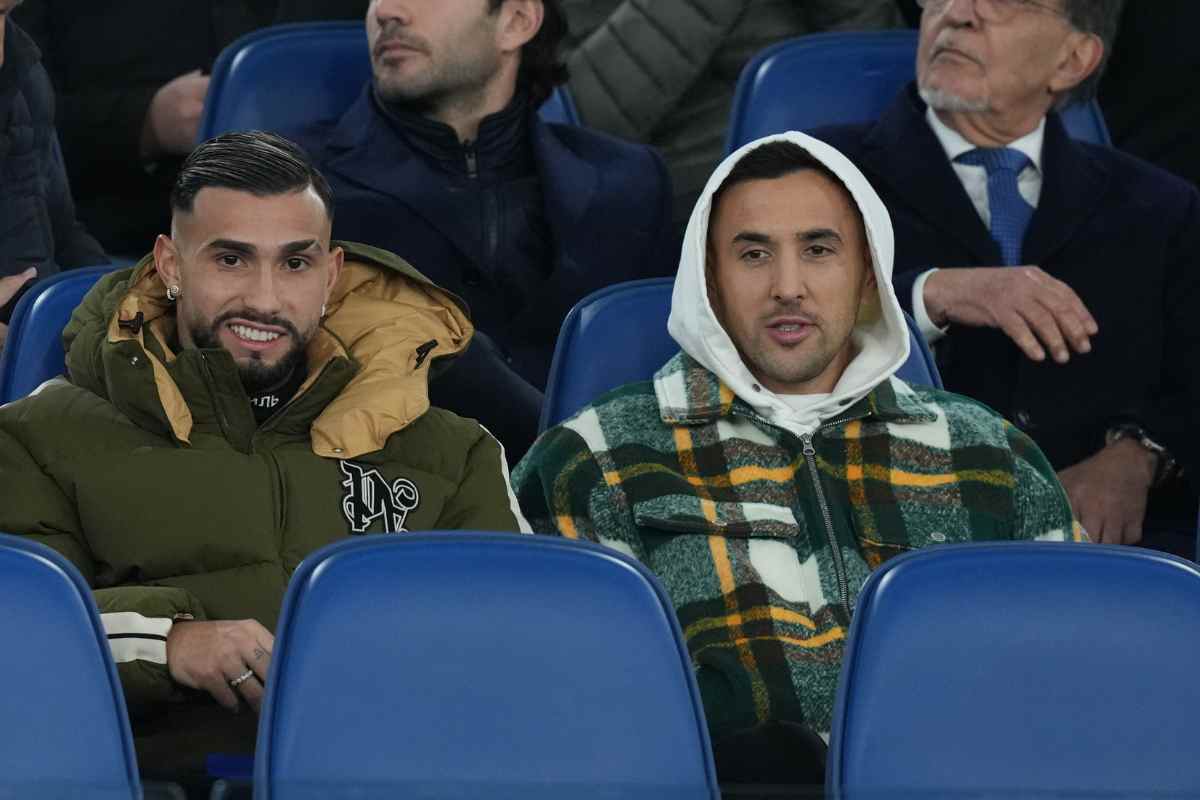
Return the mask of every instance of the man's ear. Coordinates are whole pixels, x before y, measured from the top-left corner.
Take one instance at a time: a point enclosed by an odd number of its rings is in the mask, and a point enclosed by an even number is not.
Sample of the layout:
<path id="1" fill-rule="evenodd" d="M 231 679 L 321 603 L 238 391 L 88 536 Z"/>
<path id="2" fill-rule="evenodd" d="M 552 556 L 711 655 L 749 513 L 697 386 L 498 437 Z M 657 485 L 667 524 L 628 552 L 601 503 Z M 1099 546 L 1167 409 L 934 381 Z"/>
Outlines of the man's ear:
<path id="1" fill-rule="evenodd" d="M 498 29 L 498 46 L 502 52 L 517 52 L 535 37 L 543 24 L 545 9 L 542 0 L 505 0 L 497 13 L 501 14 Z"/>
<path id="2" fill-rule="evenodd" d="M 324 301 L 327 305 L 344 265 L 344 260 L 345 254 L 343 248 L 339 247 L 331 249 Z"/>
<path id="3" fill-rule="evenodd" d="M 172 239 L 164 235 L 159 235 L 155 241 L 153 252 L 156 268 L 164 283 L 169 287 L 173 285 L 182 287 L 181 265 L 177 249 Z"/>
<path id="4" fill-rule="evenodd" d="M 1102 40 L 1099 36 L 1075 31 L 1068 36 L 1060 62 L 1049 84 L 1049 89 L 1054 95 L 1070 91 L 1084 81 L 1097 70 L 1104 56 L 1105 48 Z"/>

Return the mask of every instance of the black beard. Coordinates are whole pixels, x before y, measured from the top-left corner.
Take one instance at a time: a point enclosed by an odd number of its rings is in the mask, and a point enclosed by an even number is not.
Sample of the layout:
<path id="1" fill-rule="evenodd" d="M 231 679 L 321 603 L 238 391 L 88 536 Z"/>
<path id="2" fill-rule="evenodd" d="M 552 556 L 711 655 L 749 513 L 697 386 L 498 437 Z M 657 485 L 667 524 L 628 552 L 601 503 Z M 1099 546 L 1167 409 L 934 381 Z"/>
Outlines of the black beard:
<path id="1" fill-rule="evenodd" d="M 273 365 L 264 364 L 258 354 L 252 354 L 248 363 L 238 365 L 239 377 L 248 395 L 252 397 L 272 391 L 283 386 L 304 362 L 307 338 L 301 336 L 293 324 L 288 320 L 243 309 L 222 314 L 206 329 L 191 330 L 191 338 L 197 349 L 223 349 L 218 336 L 220 328 L 231 319 L 237 318 L 263 325 L 284 328 L 294 345 Z"/>

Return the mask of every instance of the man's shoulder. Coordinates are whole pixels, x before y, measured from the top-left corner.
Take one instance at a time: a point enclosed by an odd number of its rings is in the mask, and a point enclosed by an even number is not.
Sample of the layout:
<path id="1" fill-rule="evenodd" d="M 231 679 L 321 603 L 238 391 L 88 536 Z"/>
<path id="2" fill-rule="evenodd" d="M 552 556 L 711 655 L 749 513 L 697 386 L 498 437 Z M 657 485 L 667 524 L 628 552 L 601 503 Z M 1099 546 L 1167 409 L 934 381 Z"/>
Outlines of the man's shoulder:
<path id="1" fill-rule="evenodd" d="M 913 418 L 934 419 L 933 427 L 941 429 L 950 436 L 948 440 L 939 434 L 936 438 L 952 447 L 964 447 L 982 445 L 1009 447 L 1013 428 L 1007 420 L 986 404 L 966 396 L 934 387 L 907 383 L 894 377 L 890 384 L 897 397 L 898 404 Z M 902 424 L 892 430 L 901 431 L 905 429 Z M 917 425 L 928 424 L 919 421 Z"/>
<path id="2" fill-rule="evenodd" d="M 834 147 L 847 157 L 852 159 L 862 150 L 867 139 L 876 126 L 875 122 L 846 124 L 824 126 L 813 130 L 809 133 L 814 137 Z"/>
<path id="3" fill-rule="evenodd" d="M 625 384 L 608 391 L 548 431 L 554 434 L 551 439 L 566 439 L 576 444 L 580 442 L 594 453 L 610 450 L 625 442 L 637 442 L 654 449 L 668 445 L 671 440 L 671 428 L 663 421 L 653 380 L 646 380 Z"/>
<path id="4" fill-rule="evenodd" d="M 1116 198 L 1160 209 L 1186 207 L 1197 194 L 1197 188 L 1186 180 L 1156 165 L 1111 146 L 1075 141 L 1078 151 L 1108 174 L 1111 190 Z"/>
<path id="5" fill-rule="evenodd" d="M 632 175 L 640 175 L 644 178 L 666 171 L 661 158 L 653 147 L 613 136 L 606 133 L 578 125 L 561 123 L 541 122 L 547 135 L 553 137 L 577 157 L 607 172 L 613 169 L 628 171 Z M 654 169 L 654 173 L 645 173 L 650 168 Z"/>

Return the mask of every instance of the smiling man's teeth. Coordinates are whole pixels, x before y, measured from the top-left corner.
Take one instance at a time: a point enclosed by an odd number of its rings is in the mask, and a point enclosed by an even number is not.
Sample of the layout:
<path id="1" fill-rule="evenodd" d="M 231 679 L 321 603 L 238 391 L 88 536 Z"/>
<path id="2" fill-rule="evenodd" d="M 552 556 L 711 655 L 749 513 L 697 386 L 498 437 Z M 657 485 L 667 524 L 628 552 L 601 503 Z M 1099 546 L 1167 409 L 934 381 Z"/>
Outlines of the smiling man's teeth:
<path id="1" fill-rule="evenodd" d="M 231 325 L 231 329 L 239 338 L 251 341 L 262 342 L 268 342 L 279 338 L 281 334 L 274 332 L 263 331 L 239 325 Z"/>
<path id="2" fill-rule="evenodd" d="M 776 327 L 781 331 L 790 332 L 799 330 L 801 326 L 796 324 L 782 324 Z"/>

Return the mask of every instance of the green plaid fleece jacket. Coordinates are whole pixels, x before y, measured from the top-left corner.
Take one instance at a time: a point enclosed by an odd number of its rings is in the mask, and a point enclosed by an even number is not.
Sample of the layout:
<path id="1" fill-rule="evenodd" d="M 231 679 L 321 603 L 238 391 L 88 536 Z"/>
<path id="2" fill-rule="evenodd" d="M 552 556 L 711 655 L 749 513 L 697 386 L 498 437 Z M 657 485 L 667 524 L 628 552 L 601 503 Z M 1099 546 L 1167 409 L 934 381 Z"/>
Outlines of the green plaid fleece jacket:
<path id="1" fill-rule="evenodd" d="M 653 380 L 613 390 L 568 421 L 543 435 L 513 473 L 519 502 L 535 532 L 587 539 L 632 554 L 657 574 L 672 599 L 691 655 L 713 739 L 767 720 L 802 722 L 819 732 L 828 732 L 845 636 L 856 597 L 870 570 L 896 554 L 936 543 L 1002 539 L 1083 540 L 1064 493 L 1046 459 L 1029 438 L 982 405 L 961 396 L 889 379 L 809 436 L 798 436 L 768 423 L 709 371 L 681 352 Z"/>

